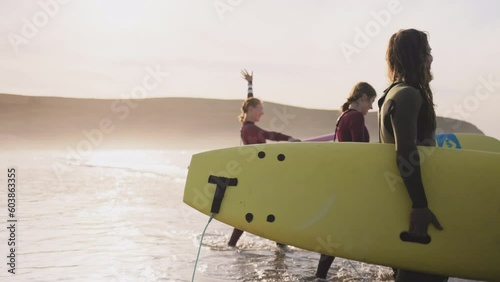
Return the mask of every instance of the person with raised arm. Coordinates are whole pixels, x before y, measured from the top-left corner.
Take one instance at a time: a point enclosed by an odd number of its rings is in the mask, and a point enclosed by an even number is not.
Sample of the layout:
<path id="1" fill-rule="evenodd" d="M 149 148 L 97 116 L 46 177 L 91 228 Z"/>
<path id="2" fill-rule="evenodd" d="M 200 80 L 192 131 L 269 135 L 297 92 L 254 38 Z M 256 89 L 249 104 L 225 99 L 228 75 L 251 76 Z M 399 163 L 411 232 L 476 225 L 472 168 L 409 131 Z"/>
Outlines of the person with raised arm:
<path id="1" fill-rule="evenodd" d="M 279 132 L 265 130 L 257 126 L 256 123 L 259 122 L 264 112 L 263 104 L 261 100 L 253 97 L 253 71 L 250 75 L 246 70 L 241 70 L 242 77 L 248 82 L 248 89 L 247 98 L 244 102 L 241 108 L 241 114 L 239 115 L 239 119 L 242 123 L 240 134 L 243 145 L 262 144 L 266 143 L 266 140 L 277 141 L 299 142 L 300 140 Z M 236 228 L 234 228 L 230 239 L 227 245 L 234 247 L 243 233 L 243 231 Z M 277 243 L 280 247 L 284 245 Z"/>

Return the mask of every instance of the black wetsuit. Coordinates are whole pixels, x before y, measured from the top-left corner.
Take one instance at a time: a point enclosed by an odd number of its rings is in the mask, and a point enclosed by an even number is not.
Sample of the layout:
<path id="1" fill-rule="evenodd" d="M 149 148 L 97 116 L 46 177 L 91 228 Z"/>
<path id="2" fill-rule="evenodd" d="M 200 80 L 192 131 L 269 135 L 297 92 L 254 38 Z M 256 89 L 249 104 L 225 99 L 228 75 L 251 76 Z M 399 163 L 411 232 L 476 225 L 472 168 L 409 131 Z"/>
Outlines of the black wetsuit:
<path id="1" fill-rule="evenodd" d="M 436 122 L 435 117 L 430 119 L 425 106 L 425 101 L 421 95 L 419 90 L 402 82 L 396 82 L 384 91 L 384 95 L 378 100 L 379 110 L 379 138 L 381 143 L 388 143 L 395 144 L 395 148 L 397 153 L 397 163 L 400 173 L 412 202 L 412 208 L 423 208 L 427 207 L 427 200 L 421 176 L 420 163 L 419 155 L 416 146 L 435 146 L 435 134 Z M 438 282 L 447 281 L 447 277 L 398 269 L 396 281 L 407 282 L 419 281 Z"/>

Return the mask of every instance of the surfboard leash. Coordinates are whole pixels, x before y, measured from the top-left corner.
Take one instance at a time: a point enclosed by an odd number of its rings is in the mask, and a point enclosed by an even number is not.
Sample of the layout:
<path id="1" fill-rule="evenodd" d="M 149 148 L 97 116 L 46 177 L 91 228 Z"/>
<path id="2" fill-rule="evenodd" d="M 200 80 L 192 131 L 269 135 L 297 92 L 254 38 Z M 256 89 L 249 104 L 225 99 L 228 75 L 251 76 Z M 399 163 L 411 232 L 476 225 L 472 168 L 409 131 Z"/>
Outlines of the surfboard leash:
<path id="1" fill-rule="evenodd" d="M 215 216 L 215 215 L 219 213 L 222 201 L 227 187 L 230 186 L 236 186 L 238 183 L 238 179 L 234 178 L 218 177 L 219 176 L 209 175 L 208 182 L 212 184 L 216 184 L 216 189 L 212 203 L 211 211 L 211 215 L 205 227 L 201 236 L 200 242 L 196 259 L 192 277 L 192 282 L 194 282 L 195 275 L 201 249 L 203 239 L 207 228 L 209 224 Z"/>
<path id="2" fill-rule="evenodd" d="M 347 261 L 351 267 L 356 273 L 361 280 L 363 281 L 366 279 L 363 279 L 363 277 L 357 270 L 350 260 L 347 260 Z"/>
<path id="3" fill-rule="evenodd" d="M 214 217 L 215 215 L 215 213 L 212 213 L 202 233 L 201 237 L 197 254 L 195 262 L 194 270 L 193 271 L 192 280 L 190 281 L 194 282 L 195 275 L 197 267 L 197 264 L 199 260 L 199 257 L 203 240 L 204 236 L 208 226 Z"/>

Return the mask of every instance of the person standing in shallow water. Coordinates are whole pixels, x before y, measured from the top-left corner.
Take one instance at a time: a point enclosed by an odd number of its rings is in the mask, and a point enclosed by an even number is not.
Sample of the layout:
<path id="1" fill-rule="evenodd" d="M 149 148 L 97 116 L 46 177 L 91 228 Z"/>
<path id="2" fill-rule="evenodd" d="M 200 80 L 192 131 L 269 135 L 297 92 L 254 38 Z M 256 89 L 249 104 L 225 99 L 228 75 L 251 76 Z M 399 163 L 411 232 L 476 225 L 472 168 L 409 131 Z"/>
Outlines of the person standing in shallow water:
<path id="1" fill-rule="evenodd" d="M 370 109 L 372 109 L 372 105 L 376 97 L 376 91 L 371 85 L 365 82 L 358 82 L 353 88 L 347 100 L 341 107 L 342 112 L 337 121 L 335 130 L 334 141 L 343 142 L 369 142 L 370 140 L 369 133 L 365 125 L 365 116 Z M 326 279 L 327 274 L 335 258 L 332 256 L 321 254 L 317 269 L 315 276 L 317 278 Z"/>
<path id="2" fill-rule="evenodd" d="M 253 96 L 253 71 L 250 75 L 246 70 L 242 70 L 241 73 L 243 77 L 248 83 L 248 91 L 247 98 L 243 104 L 241 109 L 241 113 L 238 119 L 242 122 L 241 135 L 241 139 L 244 145 L 259 144 L 266 143 L 266 140 L 279 141 L 299 142 L 300 140 L 279 132 L 269 131 L 263 129 L 257 126 L 256 124 L 260 119 L 264 113 L 263 105 L 261 101 Z M 243 231 L 236 228 L 234 228 L 230 239 L 227 245 L 234 247 L 243 233 Z M 277 243 L 279 247 L 284 245 Z"/>
<path id="3" fill-rule="evenodd" d="M 396 158 L 398 168 L 412 203 L 411 211 L 409 217 L 409 235 L 420 239 L 427 236 L 427 231 L 430 224 L 434 225 L 439 231 L 443 229 L 434 213 L 429 208 L 421 175 L 419 154 L 416 146 L 435 146 L 436 115 L 434 110 L 433 95 L 429 85 L 433 77 L 431 73 L 431 65 L 433 58 L 426 33 L 413 29 L 408 29 L 399 31 L 391 36 L 386 53 L 386 57 L 389 78 L 392 84 L 385 90 L 383 95 L 378 102 L 379 110 L 379 137 L 381 143 L 395 144 Z M 415 281 L 438 282 L 448 281 L 448 277 L 398 269 L 396 275 L 396 282 L 411 282 Z"/>

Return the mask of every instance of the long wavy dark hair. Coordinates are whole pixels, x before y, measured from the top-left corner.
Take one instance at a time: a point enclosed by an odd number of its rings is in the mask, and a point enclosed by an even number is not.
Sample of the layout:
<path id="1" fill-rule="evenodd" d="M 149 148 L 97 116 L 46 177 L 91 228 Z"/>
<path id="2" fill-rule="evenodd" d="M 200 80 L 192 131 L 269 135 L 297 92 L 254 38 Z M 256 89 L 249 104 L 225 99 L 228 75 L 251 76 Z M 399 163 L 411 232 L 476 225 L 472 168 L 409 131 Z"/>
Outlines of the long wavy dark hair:
<path id="1" fill-rule="evenodd" d="M 423 100 L 423 108 L 427 123 L 433 125 L 433 131 L 436 127 L 436 116 L 434 108 L 433 95 L 429 85 L 433 77 L 431 72 L 429 59 L 430 51 L 427 34 L 421 31 L 413 29 L 401 30 L 391 36 L 386 55 L 386 59 L 388 66 L 388 76 L 391 82 L 401 81 L 419 90 Z"/>

